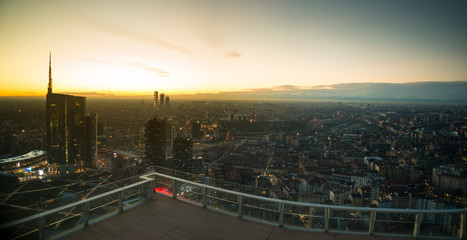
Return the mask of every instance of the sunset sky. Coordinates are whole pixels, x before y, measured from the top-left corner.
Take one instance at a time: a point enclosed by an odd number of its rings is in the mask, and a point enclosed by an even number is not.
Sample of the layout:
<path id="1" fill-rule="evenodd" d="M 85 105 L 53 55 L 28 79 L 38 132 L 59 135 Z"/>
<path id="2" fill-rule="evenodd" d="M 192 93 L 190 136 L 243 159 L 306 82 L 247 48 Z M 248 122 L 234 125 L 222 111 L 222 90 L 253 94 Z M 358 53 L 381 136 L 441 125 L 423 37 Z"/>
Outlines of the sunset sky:
<path id="1" fill-rule="evenodd" d="M 77 1 L 35 0 L 1 0 L 0 5 L 0 96 L 26 95 L 45 95 L 47 90 L 49 50 L 52 52 L 52 64 L 54 92 L 89 95 L 110 94 L 132 95 L 137 94 L 151 94 L 155 89 L 169 94 L 247 90 L 287 85 L 307 87 L 343 83 L 376 82 L 398 83 L 428 81 L 467 81 L 467 1 L 354 1 L 234 0 L 230 1 L 214 0 L 131 0 L 81 0 Z"/>

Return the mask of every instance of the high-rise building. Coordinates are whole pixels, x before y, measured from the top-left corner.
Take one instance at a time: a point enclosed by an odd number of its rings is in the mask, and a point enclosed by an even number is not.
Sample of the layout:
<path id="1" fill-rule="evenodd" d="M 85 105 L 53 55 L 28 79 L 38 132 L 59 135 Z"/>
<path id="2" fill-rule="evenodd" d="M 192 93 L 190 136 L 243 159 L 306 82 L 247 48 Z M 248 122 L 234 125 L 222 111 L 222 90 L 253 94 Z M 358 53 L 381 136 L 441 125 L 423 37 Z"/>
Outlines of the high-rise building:
<path id="1" fill-rule="evenodd" d="M 89 116 L 86 116 L 86 154 L 85 165 L 89 167 L 97 167 L 97 149 L 98 151 L 97 144 L 97 126 L 98 118 L 97 113 L 93 113 Z"/>
<path id="2" fill-rule="evenodd" d="M 163 106 L 164 106 L 165 102 L 165 95 L 166 94 L 162 93 L 160 95 L 160 105 Z"/>
<path id="3" fill-rule="evenodd" d="M 154 99 L 153 106 L 156 107 L 157 107 L 158 103 L 158 91 L 154 91 Z"/>
<path id="4" fill-rule="evenodd" d="M 168 96 L 166 96 L 166 98 L 165 102 L 166 108 L 169 108 L 170 106 L 170 97 Z"/>
<path id="5" fill-rule="evenodd" d="M 165 166 L 166 152 L 167 127 L 167 121 L 164 119 L 159 119 L 158 117 L 154 117 L 154 118 L 147 121 L 145 128 L 145 153 L 146 157 L 150 162 L 154 166 Z"/>
<path id="6" fill-rule="evenodd" d="M 191 139 L 187 138 L 179 137 L 174 140 L 173 145 L 173 155 L 174 169 L 186 172 L 193 172 L 193 167 L 194 167 L 192 163 L 193 153 L 193 144 Z"/>
<path id="7" fill-rule="evenodd" d="M 50 174 L 68 174 L 83 171 L 85 166 L 86 152 L 86 143 L 85 110 L 86 98 L 71 95 L 57 94 L 52 92 L 52 81 L 51 58 L 49 54 L 49 75 L 48 92 L 46 98 L 46 121 L 47 125 L 46 136 L 46 142 L 48 169 Z"/>
<path id="8" fill-rule="evenodd" d="M 176 124 L 173 120 L 174 119 L 169 118 L 168 120 L 167 118 L 167 143 L 171 148 L 173 145 L 173 143 L 176 137 L 177 137 Z"/>

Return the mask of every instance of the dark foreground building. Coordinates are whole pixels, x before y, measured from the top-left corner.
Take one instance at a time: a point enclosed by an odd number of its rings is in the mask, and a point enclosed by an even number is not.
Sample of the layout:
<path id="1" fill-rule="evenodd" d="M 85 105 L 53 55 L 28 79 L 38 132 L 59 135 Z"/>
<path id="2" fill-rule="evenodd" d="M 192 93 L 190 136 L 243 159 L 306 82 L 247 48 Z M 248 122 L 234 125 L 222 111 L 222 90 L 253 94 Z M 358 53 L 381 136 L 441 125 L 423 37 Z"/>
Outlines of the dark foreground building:
<path id="1" fill-rule="evenodd" d="M 179 137 L 174 140 L 173 147 L 173 155 L 174 169 L 186 172 L 194 173 L 193 167 L 194 168 L 192 159 L 193 157 L 193 143 L 191 139 L 187 138 Z"/>
<path id="2" fill-rule="evenodd" d="M 156 166 L 165 166 L 166 152 L 167 130 L 167 126 L 168 124 L 166 119 L 159 119 L 158 117 L 154 117 L 154 118 L 147 121 L 145 128 L 145 154 L 147 159 L 151 165 Z"/>

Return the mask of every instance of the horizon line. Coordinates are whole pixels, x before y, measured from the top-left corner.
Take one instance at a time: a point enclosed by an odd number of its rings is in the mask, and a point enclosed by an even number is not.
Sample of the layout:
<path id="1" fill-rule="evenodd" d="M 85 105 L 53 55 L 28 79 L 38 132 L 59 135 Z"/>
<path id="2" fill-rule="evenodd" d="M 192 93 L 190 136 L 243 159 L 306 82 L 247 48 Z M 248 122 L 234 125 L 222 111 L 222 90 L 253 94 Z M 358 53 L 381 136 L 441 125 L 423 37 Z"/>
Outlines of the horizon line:
<path id="1" fill-rule="evenodd" d="M 386 84 L 396 85 L 411 84 L 443 83 L 467 83 L 467 80 L 458 80 L 454 81 L 431 81 L 409 82 L 362 82 L 340 83 L 325 85 L 302 86 L 285 84 L 277 86 L 269 87 L 245 89 L 229 90 L 184 91 L 165 91 L 157 90 L 160 92 L 173 96 L 186 96 L 209 95 L 232 94 L 236 93 L 261 92 L 269 91 L 282 92 L 292 91 L 315 90 L 333 90 L 332 86 L 352 85 L 363 84 L 373 84 L 377 85 Z M 154 89 L 147 94 L 143 94 L 147 91 L 111 91 L 107 90 L 97 91 L 65 91 L 55 92 L 59 94 L 82 95 L 90 97 L 148 97 L 153 96 Z M 14 92 L 0 93 L 0 97 L 35 97 L 46 96 L 48 90 L 44 90 L 44 92 Z"/>

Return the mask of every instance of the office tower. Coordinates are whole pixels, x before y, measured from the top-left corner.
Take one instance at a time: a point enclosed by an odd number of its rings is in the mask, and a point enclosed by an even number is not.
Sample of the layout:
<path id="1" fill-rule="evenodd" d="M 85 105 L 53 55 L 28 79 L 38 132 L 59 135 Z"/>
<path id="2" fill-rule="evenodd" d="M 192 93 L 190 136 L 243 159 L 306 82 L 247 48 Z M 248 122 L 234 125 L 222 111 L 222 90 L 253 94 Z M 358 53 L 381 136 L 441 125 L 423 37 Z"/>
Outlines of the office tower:
<path id="1" fill-rule="evenodd" d="M 160 95 L 160 105 L 163 106 L 164 106 L 165 102 L 165 95 L 166 94 L 162 93 Z"/>
<path id="2" fill-rule="evenodd" d="M 167 143 L 171 148 L 172 146 L 174 141 L 177 136 L 176 125 L 173 119 L 169 118 L 167 121 Z"/>
<path id="3" fill-rule="evenodd" d="M 187 138 L 179 137 L 174 140 L 173 147 L 173 155 L 174 169 L 186 172 L 193 172 L 192 158 L 193 156 L 192 149 L 193 151 L 193 144 L 191 139 Z"/>
<path id="4" fill-rule="evenodd" d="M 201 137 L 201 125 L 199 121 L 197 121 L 192 123 L 192 137 L 195 139 L 200 139 Z"/>
<path id="5" fill-rule="evenodd" d="M 146 157 L 150 162 L 151 165 L 156 166 L 165 166 L 166 152 L 167 127 L 167 121 L 164 119 L 160 119 L 156 117 L 147 121 L 145 128 L 145 153 Z"/>
<path id="6" fill-rule="evenodd" d="M 170 106 L 170 97 L 168 96 L 166 96 L 166 98 L 165 102 L 166 108 L 169 108 Z"/>
<path id="7" fill-rule="evenodd" d="M 93 113 L 89 116 L 86 116 L 86 154 L 85 165 L 88 167 L 97 167 L 97 126 L 98 118 L 97 113 Z"/>
<path id="8" fill-rule="evenodd" d="M 154 91 L 154 101 L 153 106 L 156 107 L 157 107 L 158 103 L 158 91 Z"/>
<path id="9" fill-rule="evenodd" d="M 85 108 L 86 98 L 76 96 L 60 94 L 56 94 L 52 92 L 52 82 L 51 57 L 49 54 L 49 75 L 48 92 L 46 98 L 46 121 L 47 125 L 46 136 L 46 141 L 48 168 L 50 174 L 70 174 L 76 172 L 84 171 L 84 164 L 86 156 L 86 148 L 85 137 L 86 133 L 85 122 Z"/>

